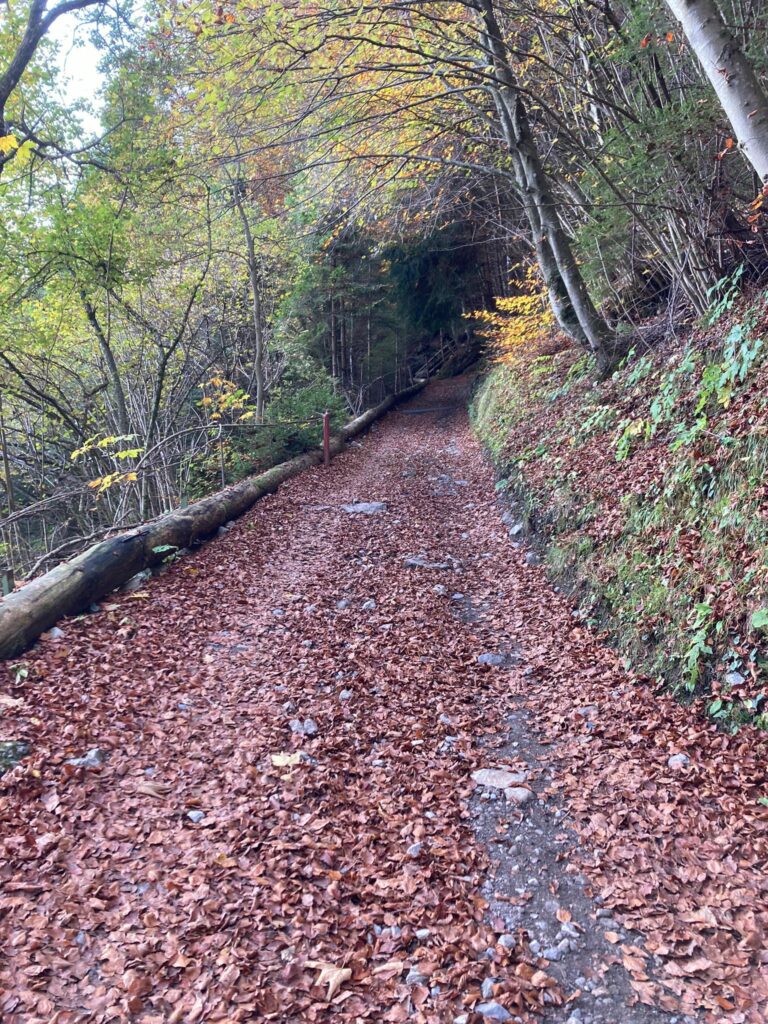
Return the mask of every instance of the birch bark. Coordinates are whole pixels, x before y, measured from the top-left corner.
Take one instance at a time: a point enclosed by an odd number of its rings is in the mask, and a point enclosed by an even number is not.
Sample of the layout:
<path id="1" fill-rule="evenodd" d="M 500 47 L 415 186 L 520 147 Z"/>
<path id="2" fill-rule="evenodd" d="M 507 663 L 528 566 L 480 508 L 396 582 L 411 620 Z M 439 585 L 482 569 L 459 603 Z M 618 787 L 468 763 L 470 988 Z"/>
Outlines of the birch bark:
<path id="1" fill-rule="evenodd" d="M 737 138 L 740 147 L 762 181 L 768 182 L 768 99 L 750 62 L 726 27 L 715 0 L 666 0 L 667 5 L 678 20 L 688 41 L 712 84 Z"/>

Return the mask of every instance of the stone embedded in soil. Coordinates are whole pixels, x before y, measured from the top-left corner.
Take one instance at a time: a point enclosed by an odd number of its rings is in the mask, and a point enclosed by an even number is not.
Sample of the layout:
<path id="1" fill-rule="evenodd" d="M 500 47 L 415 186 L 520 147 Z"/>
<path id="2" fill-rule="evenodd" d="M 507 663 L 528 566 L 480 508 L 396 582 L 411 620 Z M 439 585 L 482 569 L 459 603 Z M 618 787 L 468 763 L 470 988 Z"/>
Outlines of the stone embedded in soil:
<path id="1" fill-rule="evenodd" d="M 198 810 L 192 810 L 187 813 L 187 817 L 194 823 L 198 823 L 202 821 L 205 816 L 205 812 Z"/>
<path id="2" fill-rule="evenodd" d="M 383 502 L 359 502 L 342 505 L 342 510 L 348 514 L 353 514 L 372 515 L 386 511 L 387 505 Z"/>
<path id="3" fill-rule="evenodd" d="M 500 1004 L 493 1001 L 479 1003 L 474 1007 L 474 1011 L 489 1020 L 502 1022 L 511 1020 L 512 1015 Z"/>
<path id="4" fill-rule="evenodd" d="M 686 755 L 681 753 L 670 756 L 667 763 L 670 768 L 675 769 L 686 767 L 690 762 L 690 758 Z"/>
<path id="5" fill-rule="evenodd" d="M 533 798 L 533 794 L 531 790 L 524 787 L 515 786 L 504 789 L 506 799 L 514 803 L 519 806 L 523 805 Z"/>
<path id="6" fill-rule="evenodd" d="M 316 735 L 318 731 L 318 727 L 313 719 L 308 718 L 303 721 L 299 719 L 292 719 L 289 724 L 291 731 L 299 735 L 310 736 Z"/>
<path id="7" fill-rule="evenodd" d="M 0 741 L 0 775 L 16 766 L 22 759 L 30 753 L 31 747 L 27 742 L 19 740 Z"/>
<path id="8" fill-rule="evenodd" d="M 495 652 L 485 652 L 477 657 L 477 662 L 482 665 L 487 665 L 493 667 L 502 667 L 505 663 L 505 655 Z"/>
<path id="9" fill-rule="evenodd" d="M 559 931 L 561 936 L 574 939 L 578 939 L 580 935 L 578 928 L 572 923 L 567 922 L 562 924 Z"/>
<path id="10" fill-rule="evenodd" d="M 578 716 L 590 719 L 596 716 L 598 712 L 598 709 L 596 705 L 586 705 L 576 710 Z"/>
<path id="11" fill-rule="evenodd" d="M 452 568 L 452 561 L 435 562 L 429 561 L 426 557 L 414 555 L 408 556 L 404 559 L 404 565 L 408 568 L 421 568 L 433 570 L 443 570 Z"/>
<path id="12" fill-rule="evenodd" d="M 543 950 L 542 955 L 545 959 L 555 962 L 560 960 L 566 951 L 557 946 L 549 947 Z"/>
<path id="13" fill-rule="evenodd" d="M 412 967 L 408 973 L 405 980 L 407 985 L 412 986 L 421 985 L 425 984 L 427 980 L 425 976 L 419 971 L 417 967 Z"/>
<path id="14" fill-rule="evenodd" d="M 494 993 L 493 992 L 494 986 L 497 982 L 496 978 L 490 977 L 483 980 L 481 987 L 481 994 L 484 999 L 491 999 Z"/>
<path id="15" fill-rule="evenodd" d="M 376 602 L 372 599 L 368 599 L 363 603 L 361 607 L 363 611 L 372 611 L 376 609 Z"/>
<path id="16" fill-rule="evenodd" d="M 65 763 L 77 767 L 93 768 L 102 766 L 106 762 L 108 755 L 107 751 L 97 747 L 89 749 L 84 756 L 76 758 L 68 759 Z"/>
<path id="17" fill-rule="evenodd" d="M 132 577 L 120 588 L 120 592 L 128 594 L 136 592 L 143 587 L 152 574 L 150 570 L 143 570 Z"/>
<path id="18" fill-rule="evenodd" d="M 474 781 L 483 786 L 506 790 L 508 788 L 517 786 L 521 783 L 526 781 L 527 777 L 526 773 L 516 773 L 505 769 L 491 768 L 485 768 L 476 770 L 471 774 Z"/>

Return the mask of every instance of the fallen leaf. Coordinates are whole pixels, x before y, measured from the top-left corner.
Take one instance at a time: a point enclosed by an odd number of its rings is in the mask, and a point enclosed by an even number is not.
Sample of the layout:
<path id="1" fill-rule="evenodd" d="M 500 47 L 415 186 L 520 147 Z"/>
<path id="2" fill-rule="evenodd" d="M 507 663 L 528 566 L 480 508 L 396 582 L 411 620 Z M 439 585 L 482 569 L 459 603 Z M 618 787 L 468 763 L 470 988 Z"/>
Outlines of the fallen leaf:
<path id="1" fill-rule="evenodd" d="M 221 852 L 216 854 L 213 858 L 214 863 L 222 867 L 233 867 L 237 866 L 237 860 L 223 852 Z"/>
<path id="2" fill-rule="evenodd" d="M 144 795 L 148 795 L 157 798 L 161 798 L 168 795 L 172 790 L 171 786 L 162 782 L 148 781 L 140 781 L 135 788 L 136 792 Z"/>
<path id="3" fill-rule="evenodd" d="M 382 976 L 388 978 L 401 974 L 405 967 L 405 962 L 401 960 L 392 960 L 374 967 L 371 973 L 375 976 Z"/>
<path id="4" fill-rule="evenodd" d="M 274 767 L 282 767 L 298 765 L 301 762 L 302 758 L 301 752 L 296 752 L 294 753 L 280 753 L 271 755 L 271 762 Z"/>
<path id="5" fill-rule="evenodd" d="M 319 974 L 315 984 L 322 985 L 327 985 L 326 1001 L 330 1001 L 344 982 L 350 980 L 352 976 L 352 970 L 349 968 L 343 968 L 327 962 L 321 961 L 307 961 L 306 966 L 319 970 Z"/>
<path id="6" fill-rule="evenodd" d="M 42 798 L 41 802 L 47 811 L 52 812 L 56 810 L 60 805 L 61 801 L 58 792 L 55 790 L 49 790 Z"/>

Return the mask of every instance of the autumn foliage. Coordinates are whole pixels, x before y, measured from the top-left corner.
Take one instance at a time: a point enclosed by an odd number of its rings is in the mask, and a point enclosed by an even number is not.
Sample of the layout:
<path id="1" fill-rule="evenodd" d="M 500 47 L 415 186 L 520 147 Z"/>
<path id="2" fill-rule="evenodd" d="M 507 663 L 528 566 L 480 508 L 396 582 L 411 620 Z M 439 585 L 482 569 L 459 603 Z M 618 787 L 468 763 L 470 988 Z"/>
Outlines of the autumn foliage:
<path id="1" fill-rule="evenodd" d="M 504 364 L 529 353 L 547 337 L 555 326 L 555 319 L 548 301 L 546 290 L 542 287 L 536 268 L 529 266 L 522 278 L 511 280 L 510 289 L 512 294 L 495 298 L 493 310 L 478 310 L 470 314 L 470 319 L 478 324 L 478 333 L 488 339 L 490 356 L 493 361 Z"/>

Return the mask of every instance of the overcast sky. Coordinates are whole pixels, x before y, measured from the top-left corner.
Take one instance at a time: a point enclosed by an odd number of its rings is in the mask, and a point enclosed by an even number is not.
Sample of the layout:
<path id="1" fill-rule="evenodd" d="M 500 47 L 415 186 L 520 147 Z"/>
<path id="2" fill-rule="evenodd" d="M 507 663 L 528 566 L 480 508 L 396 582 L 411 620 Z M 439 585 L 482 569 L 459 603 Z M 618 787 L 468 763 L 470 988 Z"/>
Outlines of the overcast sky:
<path id="1" fill-rule="evenodd" d="M 94 116 L 81 115 L 85 135 L 95 134 L 99 127 L 98 116 L 101 104 L 99 96 L 103 78 L 98 69 L 101 53 L 89 42 L 91 29 L 86 25 L 81 25 L 75 15 L 65 15 L 55 22 L 50 33 L 50 38 L 59 44 L 59 63 L 66 81 L 63 93 L 65 99 L 74 102 L 83 99 L 94 107 Z"/>

